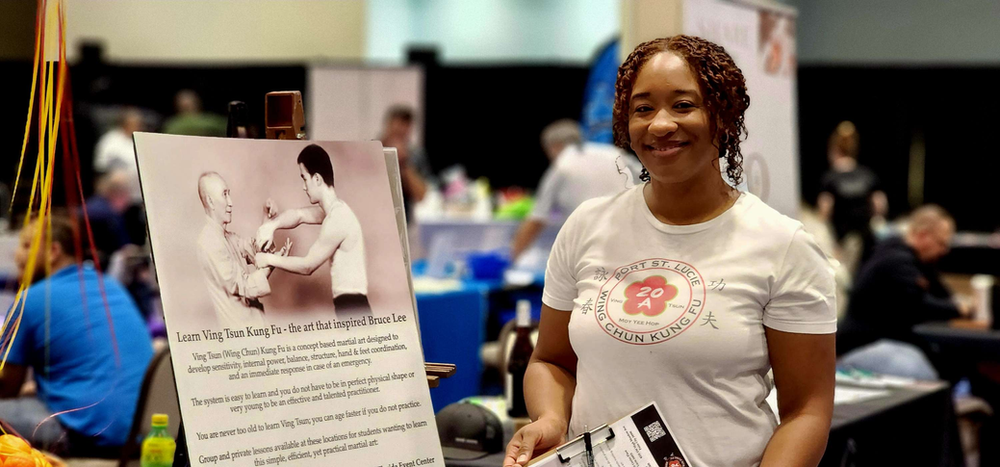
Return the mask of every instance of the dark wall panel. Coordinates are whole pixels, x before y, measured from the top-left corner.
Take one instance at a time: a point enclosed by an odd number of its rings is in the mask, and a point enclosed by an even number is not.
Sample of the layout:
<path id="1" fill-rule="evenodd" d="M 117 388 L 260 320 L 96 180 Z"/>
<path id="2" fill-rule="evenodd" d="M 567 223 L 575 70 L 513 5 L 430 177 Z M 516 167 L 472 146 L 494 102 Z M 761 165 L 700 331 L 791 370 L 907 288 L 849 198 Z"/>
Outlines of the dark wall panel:
<path id="1" fill-rule="evenodd" d="M 427 67 L 426 118 L 425 141 L 430 161 L 434 169 L 438 171 L 454 164 L 464 165 L 470 177 L 488 176 L 494 188 L 514 185 L 535 188 L 548 164 L 540 144 L 540 133 L 546 125 L 560 118 L 579 119 L 588 71 L 586 67 L 525 66 L 466 67 L 458 66 Z"/>
<path id="2" fill-rule="evenodd" d="M 991 231 L 1000 227 L 1000 209 L 994 207 L 995 174 L 1000 173 L 1000 158 L 991 139 L 1000 125 L 1000 95 L 994 91 L 995 83 L 1000 81 L 1000 68 L 884 68 L 807 66 L 798 69 L 800 148 L 803 199 L 814 203 L 819 190 L 818 181 L 827 168 L 826 145 L 830 133 L 841 120 L 851 120 L 857 125 L 861 139 L 859 162 L 875 170 L 882 181 L 890 203 L 890 216 L 902 215 L 911 209 L 908 199 L 908 183 L 911 143 L 921 137 L 925 143 L 924 202 L 940 204 L 955 215 L 959 230 Z"/>
<path id="3" fill-rule="evenodd" d="M 202 96 L 204 110 L 225 116 L 229 100 L 242 100 L 247 102 L 251 123 L 263 129 L 264 108 L 264 96 L 266 92 L 278 90 L 306 90 L 306 67 L 299 66 L 122 66 L 78 64 L 71 67 L 70 72 L 73 94 L 74 117 L 85 190 L 89 192 L 92 175 L 93 150 L 102 129 L 94 117 L 96 108 L 127 105 L 139 107 L 158 116 L 158 122 L 174 113 L 174 96 L 180 89 L 193 89 Z M 8 100 L 0 111 L 0 123 L 9 135 L 0 142 L 0 182 L 12 184 L 20 149 L 31 82 L 31 64 L 26 62 L 0 62 L 0 74 L 8 85 Z M 29 184 L 37 147 L 33 140 L 29 148 L 21 183 Z M 63 180 L 59 178 L 54 181 L 56 205 L 62 203 Z M 19 188 L 15 211 L 22 212 L 28 202 Z"/>

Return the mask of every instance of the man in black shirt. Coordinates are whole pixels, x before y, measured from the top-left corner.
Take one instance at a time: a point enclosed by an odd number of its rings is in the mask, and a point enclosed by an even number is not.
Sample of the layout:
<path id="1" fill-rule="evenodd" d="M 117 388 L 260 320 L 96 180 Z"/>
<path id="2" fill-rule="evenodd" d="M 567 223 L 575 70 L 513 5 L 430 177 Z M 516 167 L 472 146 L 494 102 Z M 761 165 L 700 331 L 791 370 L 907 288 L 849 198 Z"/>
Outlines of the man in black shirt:
<path id="1" fill-rule="evenodd" d="M 969 315 L 969 307 L 953 301 L 933 266 L 948 250 L 954 231 L 954 221 L 941 207 L 930 205 L 916 209 L 903 236 L 886 239 L 876 247 L 870 260 L 861 267 L 855 280 L 846 316 L 839 327 L 837 339 L 838 355 L 842 355 L 841 365 L 887 374 L 925 379 L 936 379 L 937 374 L 922 350 L 922 341 L 911 331 L 914 325 L 928 321 L 939 321 Z"/>

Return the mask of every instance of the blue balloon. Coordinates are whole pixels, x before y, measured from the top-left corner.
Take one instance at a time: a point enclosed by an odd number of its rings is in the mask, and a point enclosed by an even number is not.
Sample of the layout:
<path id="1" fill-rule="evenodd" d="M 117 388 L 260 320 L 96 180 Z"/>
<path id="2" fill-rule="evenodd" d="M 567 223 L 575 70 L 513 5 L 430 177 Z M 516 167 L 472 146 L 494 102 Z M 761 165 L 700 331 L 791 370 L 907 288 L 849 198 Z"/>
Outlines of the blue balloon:
<path id="1" fill-rule="evenodd" d="M 606 45 L 599 53 L 591 68 L 584 94 L 583 108 L 581 122 L 585 141 L 613 144 L 612 130 L 612 120 L 615 91 L 615 85 L 619 63 L 618 53 L 620 40 L 616 39 Z"/>

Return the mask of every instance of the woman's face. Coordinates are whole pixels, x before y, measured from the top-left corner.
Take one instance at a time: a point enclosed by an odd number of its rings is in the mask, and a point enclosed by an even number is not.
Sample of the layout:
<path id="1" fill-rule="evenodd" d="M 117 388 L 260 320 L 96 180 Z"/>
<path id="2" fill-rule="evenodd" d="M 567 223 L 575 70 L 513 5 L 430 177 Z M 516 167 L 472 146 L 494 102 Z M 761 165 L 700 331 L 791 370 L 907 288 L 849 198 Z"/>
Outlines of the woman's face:
<path id="1" fill-rule="evenodd" d="M 703 106 L 703 98 L 698 81 L 683 58 L 671 52 L 662 52 L 655 55 L 641 68 L 633 86 L 629 109 L 629 131 L 631 147 L 648 171 L 653 180 L 665 183 L 685 182 L 699 176 L 704 176 L 710 171 L 718 177 L 718 168 L 712 163 L 718 160 L 718 149 L 714 146 L 710 133 L 710 116 Z"/>

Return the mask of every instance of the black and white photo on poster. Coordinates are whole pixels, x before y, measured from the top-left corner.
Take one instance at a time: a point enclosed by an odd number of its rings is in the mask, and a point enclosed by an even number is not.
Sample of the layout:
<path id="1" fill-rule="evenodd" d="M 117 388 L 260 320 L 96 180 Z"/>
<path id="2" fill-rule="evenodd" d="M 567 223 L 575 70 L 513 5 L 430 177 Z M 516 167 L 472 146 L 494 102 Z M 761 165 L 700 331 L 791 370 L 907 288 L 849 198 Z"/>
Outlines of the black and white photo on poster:
<path id="1" fill-rule="evenodd" d="M 184 164 L 173 153 L 161 161 L 151 157 L 147 162 L 156 180 L 144 173 L 143 182 L 152 211 L 161 197 L 169 219 L 162 219 L 169 229 L 153 247 L 170 253 L 156 262 L 187 291 L 181 299 L 182 308 L 191 312 L 190 319 L 206 325 L 214 318 L 218 324 L 263 324 L 293 314 L 306 313 L 341 318 L 367 314 L 384 315 L 412 308 L 388 289 L 406 279 L 405 269 L 394 263 L 400 252 L 397 229 L 392 216 L 391 193 L 373 189 L 371 178 L 384 179 L 384 163 L 372 157 L 359 158 L 343 142 L 327 146 L 301 142 L 270 157 L 262 151 L 243 157 L 224 151 L 199 150 Z M 224 147 L 228 139 L 207 139 L 202 145 Z M 379 280 L 369 284 L 370 270 L 379 270 Z"/>

